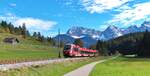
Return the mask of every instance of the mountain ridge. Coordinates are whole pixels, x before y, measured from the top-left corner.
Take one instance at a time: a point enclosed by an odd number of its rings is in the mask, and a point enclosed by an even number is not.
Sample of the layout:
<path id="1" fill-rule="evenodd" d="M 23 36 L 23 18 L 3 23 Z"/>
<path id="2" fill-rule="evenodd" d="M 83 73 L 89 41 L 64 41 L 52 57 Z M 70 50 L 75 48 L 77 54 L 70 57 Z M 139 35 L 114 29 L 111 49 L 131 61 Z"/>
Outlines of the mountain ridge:
<path id="1" fill-rule="evenodd" d="M 68 42 L 71 43 L 73 43 L 74 40 L 79 38 L 83 40 L 82 41 L 86 42 L 85 43 L 85 46 L 89 46 L 94 44 L 94 42 L 95 44 L 97 40 L 105 40 L 103 41 L 113 39 L 124 35 L 126 34 L 138 32 L 142 32 L 146 30 L 150 31 L 150 21 L 144 21 L 139 28 L 138 26 L 137 28 L 137 25 L 132 25 L 127 28 L 126 28 L 122 30 L 123 29 L 116 27 L 118 26 L 110 25 L 103 31 L 101 31 L 93 29 L 86 28 L 77 26 L 72 27 L 68 30 L 66 34 L 63 34 L 64 36 L 62 36 L 60 40 L 63 40 L 64 43 L 64 40 L 69 40 Z M 57 36 L 53 38 L 57 41 L 57 39 L 56 38 L 60 35 L 57 35 Z M 68 39 L 65 37 L 64 38 L 65 35 L 69 37 Z M 72 40 L 72 42 L 69 41 Z M 64 39 L 65 38 L 67 39 Z M 66 44 L 66 41 L 65 42 Z"/>

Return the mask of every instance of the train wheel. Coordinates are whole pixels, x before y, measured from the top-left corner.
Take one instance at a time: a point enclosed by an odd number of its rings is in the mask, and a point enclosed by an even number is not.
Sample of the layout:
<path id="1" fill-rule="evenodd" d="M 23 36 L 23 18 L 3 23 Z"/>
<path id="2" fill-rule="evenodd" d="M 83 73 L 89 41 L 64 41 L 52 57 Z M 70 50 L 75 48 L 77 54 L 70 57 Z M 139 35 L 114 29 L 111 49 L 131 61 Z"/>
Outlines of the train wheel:
<path id="1" fill-rule="evenodd" d="M 68 58 L 68 56 L 64 55 L 64 58 Z"/>

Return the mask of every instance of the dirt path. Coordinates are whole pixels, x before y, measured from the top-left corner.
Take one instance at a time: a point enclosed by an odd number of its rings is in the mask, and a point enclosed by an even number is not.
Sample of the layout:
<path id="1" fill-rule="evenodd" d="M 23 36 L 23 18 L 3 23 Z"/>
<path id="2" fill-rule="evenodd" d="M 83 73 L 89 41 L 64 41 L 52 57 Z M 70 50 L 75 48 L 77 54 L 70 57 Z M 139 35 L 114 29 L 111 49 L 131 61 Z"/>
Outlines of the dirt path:
<path id="1" fill-rule="evenodd" d="M 77 69 L 66 74 L 63 76 L 89 76 L 90 73 L 96 64 L 100 63 L 113 59 L 114 59 L 118 57 L 113 57 L 113 58 L 102 60 L 95 62 L 93 62 L 84 66 Z"/>
<path id="2" fill-rule="evenodd" d="M 63 58 L 59 59 L 52 59 L 39 61 L 27 62 L 18 63 L 14 64 L 4 64 L 0 65 L 0 71 L 6 71 L 12 69 L 17 69 L 23 67 L 29 67 L 39 65 L 44 65 L 56 62 L 61 62 L 65 61 L 74 60 L 85 59 L 83 58 Z"/>

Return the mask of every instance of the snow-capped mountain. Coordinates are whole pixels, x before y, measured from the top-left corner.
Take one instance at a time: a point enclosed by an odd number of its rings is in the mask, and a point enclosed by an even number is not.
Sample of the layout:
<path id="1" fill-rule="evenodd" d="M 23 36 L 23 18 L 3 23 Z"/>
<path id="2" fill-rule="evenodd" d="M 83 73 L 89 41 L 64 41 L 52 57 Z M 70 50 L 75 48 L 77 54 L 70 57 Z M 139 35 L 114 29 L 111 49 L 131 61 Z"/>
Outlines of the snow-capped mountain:
<path id="1" fill-rule="evenodd" d="M 131 25 L 131 26 L 124 30 L 123 31 L 124 34 L 133 33 L 141 31 L 140 30 L 140 28 L 135 25 Z"/>
<path id="2" fill-rule="evenodd" d="M 74 27 L 70 28 L 67 32 L 67 34 L 73 37 L 74 38 L 82 38 L 88 35 L 95 39 L 98 38 L 99 38 L 99 34 L 102 32 L 98 31 L 97 31 L 93 29 L 90 29 L 82 27 Z"/>
<path id="3" fill-rule="evenodd" d="M 124 30 L 123 33 L 125 34 L 138 32 L 142 32 L 147 30 L 150 31 L 150 21 L 145 21 L 140 25 L 142 26 L 138 27 L 135 25 L 133 25 Z"/>
<path id="4" fill-rule="evenodd" d="M 73 43 L 75 39 L 69 35 L 65 34 L 59 34 L 61 35 L 57 35 L 57 36 L 53 38 L 57 43 L 59 40 L 66 44 L 67 43 Z"/>
<path id="5" fill-rule="evenodd" d="M 93 29 L 91 29 L 80 27 L 73 27 L 69 29 L 66 34 L 56 35 L 58 36 L 54 37 L 54 40 L 57 41 L 59 40 L 65 43 L 73 43 L 75 39 L 79 38 L 83 41 L 85 45 L 83 46 L 88 47 L 91 45 L 96 44 L 97 40 L 97 38 L 98 40 L 101 33 L 100 31 L 97 31 Z"/>
<path id="6" fill-rule="evenodd" d="M 142 25 L 141 23 L 140 31 L 145 31 L 146 30 L 150 31 L 150 21 L 144 21 Z"/>
<path id="7" fill-rule="evenodd" d="M 100 39 L 103 40 L 107 40 L 118 37 L 123 35 L 122 31 L 120 31 L 122 30 L 112 25 L 110 25 L 105 31 L 104 30 L 100 36 Z"/>

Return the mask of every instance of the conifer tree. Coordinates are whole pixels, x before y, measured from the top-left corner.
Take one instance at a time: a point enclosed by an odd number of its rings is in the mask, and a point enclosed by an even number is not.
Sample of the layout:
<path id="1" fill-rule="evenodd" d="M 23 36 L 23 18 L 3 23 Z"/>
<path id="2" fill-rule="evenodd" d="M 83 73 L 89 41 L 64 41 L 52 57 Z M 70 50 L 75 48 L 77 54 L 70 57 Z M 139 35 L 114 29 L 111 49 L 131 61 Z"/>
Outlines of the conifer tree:
<path id="1" fill-rule="evenodd" d="M 106 42 L 98 40 L 97 44 L 96 45 L 96 50 L 98 50 L 100 55 L 107 55 L 108 48 L 106 44 Z"/>
<path id="2" fill-rule="evenodd" d="M 84 45 L 83 41 L 80 39 L 76 39 L 73 44 L 77 45 L 81 47 L 85 46 Z"/>
<path id="3" fill-rule="evenodd" d="M 24 37 L 22 38 L 27 38 L 29 36 L 29 32 L 27 31 L 25 23 L 24 22 L 22 26 L 21 35 Z"/>
<path id="4" fill-rule="evenodd" d="M 150 47 L 150 31 L 149 33 L 147 29 L 144 34 L 144 36 L 140 44 L 139 43 L 138 55 L 141 56 L 149 56 L 150 58 L 150 49 L 149 51 Z"/>
<path id="5" fill-rule="evenodd" d="M 32 36 L 33 38 L 37 39 L 38 37 L 38 36 L 37 32 L 34 32 Z"/>
<path id="6" fill-rule="evenodd" d="M 8 24 L 9 28 L 11 34 L 15 34 L 15 30 L 14 26 L 10 23 Z"/>

